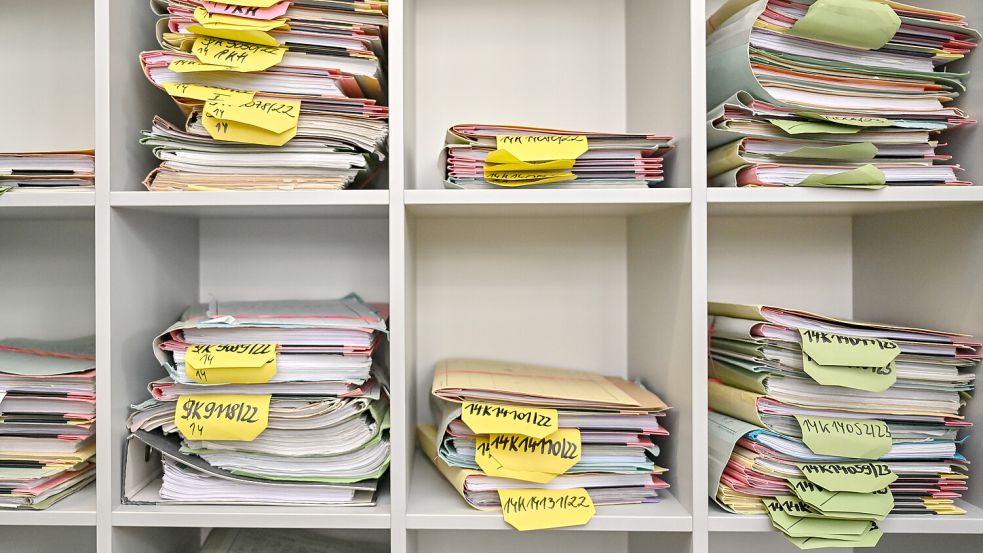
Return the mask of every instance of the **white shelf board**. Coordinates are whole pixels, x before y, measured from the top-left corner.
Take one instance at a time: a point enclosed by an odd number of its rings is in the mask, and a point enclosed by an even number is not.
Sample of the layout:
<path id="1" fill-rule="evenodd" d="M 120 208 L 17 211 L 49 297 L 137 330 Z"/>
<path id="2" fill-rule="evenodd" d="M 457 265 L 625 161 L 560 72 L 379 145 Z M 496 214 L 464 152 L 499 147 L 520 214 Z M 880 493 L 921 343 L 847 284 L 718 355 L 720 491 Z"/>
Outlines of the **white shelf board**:
<path id="1" fill-rule="evenodd" d="M 414 457 L 410 481 L 406 519 L 406 528 L 418 530 L 515 530 L 504 522 L 500 511 L 483 511 L 472 508 L 437 470 L 431 461 L 418 453 Z M 563 529 L 568 530 L 653 532 L 688 532 L 692 530 L 692 515 L 672 496 L 663 490 L 660 504 L 598 506 L 596 515 L 587 525 Z"/>
<path id="2" fill-rule="evenodd" d="M 336 191 L 267 191 L 181 192 L 113 191 L 110 197 L 110 204 L 115 208 L 137 209 L 166 214 L 193 217 L 247 217 L 346 216 L 357 217 L 386 215 L 388 211 L 389 190 L 340 190 Z"/>
<path id="3" fill-rule="evenodd" d="M 93 189 L 77 190 L 34 190 L 16 189 L 0 195 L 0 218 L 56 218 L 69 219 L 92 218 L 94 214 L 95 195 Z"/>
<path id="4" fill-rule="evenodd" d="M 967 514 L 959 516 L 914 515 L 889 515 L 884 521 L 877 523 L 886 533 L 903 534 L 983 534 L 983 508 L 957 500 L 957 505 L 965 509 Z M 739 515 L 726 512 L 717 505 L 710 503 L 708 529 L 712 532 L 777 532 L 766 515 Z"/>
<path id="5" fill-rule="evenodd" d="M 80 491 L 67 497 L 45 510 L 38 511 L 26 510 L 0 510 L 0 526 L 96 526 L 96 485 L 91 483 Z"/>
<path id="6" fill-rule="evenodd" d="M 691 198 L 691 190 L 687 188 L 657 188 L 653 189 L 561 189 L 485 190 L 405 190 L 404 202 L 408 211 L 417 216 L 525 216 L 538 215 L 559 216 L 582 215 L 627 215 L 650 212 L 674 206 L 689 205 Z"/>
<path id="7" fill-rule="evenodd" d="M 390 494 L 387 486 L 379 493 L 377 505 L 371 507 L 275 506 L 203 505 L 117 505 L 112 514 L 112 526 L 151 527 L 193 527 L 298 528 L 327 529 L 332 528 L 367 529 L 389 529 L 391 523 Z M 160 486 L 159 480 L 149 486 Z"/>
<path id="8" fill-rule="evenodd" d="M 708 210 L 711 215 L 720 216 L 768 215 L 849 215 L 869 213 L 923 209 L 961 204 L 983 203 L 983 187 L 899 187 L 876 190 L 833 190 L 810 188 L 709 188 L 707 192 Z"/>

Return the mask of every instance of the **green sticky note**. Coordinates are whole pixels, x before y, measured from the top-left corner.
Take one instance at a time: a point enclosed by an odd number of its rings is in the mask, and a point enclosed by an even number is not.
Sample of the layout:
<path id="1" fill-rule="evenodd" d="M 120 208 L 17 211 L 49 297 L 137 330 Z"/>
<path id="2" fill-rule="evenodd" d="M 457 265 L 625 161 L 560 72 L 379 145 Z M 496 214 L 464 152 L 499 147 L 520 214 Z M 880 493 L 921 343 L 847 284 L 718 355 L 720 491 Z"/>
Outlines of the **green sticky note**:
<path id="1" fill-rule="evenodd" d="M 805 16 L 798 20 L 790 29 L 790 34 L 819 41 L 863 49 L 876 50 L 887 44 L 899 29 L 901 24 L 901 19 L 888 4 L 881 3 L 875 0 L 817 0 L 809 8 Z"/>
<path id="2" fill-rule="evenodd" d="M 834 513 L 862 513 L 880 519 L 887 516 L 893 508 L 894 504 L 893 494 L 887 488 L 869 493 L 862 493 L 835 491 L 829 491 L 805 479 L 795 478 L 789 478 L 788 481 L 797 497 L 817 511 L 823 514 Z"/>
<path id="3" fill-rule="evenodd" d="M 874 462 L 862 463 L 797 463 L 796 465 L 807 480 L 827 490 L 861 493 L 868 493 L 884 489 L 897 479 L 897 475 L 892 472 L 886 463 Z"/>
<path id="4" fill-rule="evenodd" d="M 853 548 L 870 548 L 876 546 L 884 532 L 879 528 L 873 526 L 869 531 L 854 539 L 846 540 L 842 538 L 847 536 L 833 538 L 827 537 L 811 537 L 801 538 L 791 537 L 786 535 L 786 538 L 800 549 L 806 550 L 835 547 L 842 548 L 846 547 Z"/>
<path id="5" fill-rule="evenodd" d="M 845 535 L 857 538 L 869 530 L 873 524 L 869 521 L 798 517 L 787 513 L 780 508 L 780 502 L 770 498 L 764 498 L 763 501 L 774 526 L 783 531 L 786 535 L 794 537 L 829 536 Z"/>
<path id="6" fill-rule="evenodd" d="M 780 128 L 789 135 L 808 134 L 853 134 L 858 133 L 861 129 L 856 126 L 851 126 L 825 122 L 776 119 L 768 119 L 770 123 Z"/>
<path id="7" fill-rule="evenodd" d="M 801 415 L 794 415 L 800 426 L 804 443 L 814 454 L 865 459 L 878 459 L 888 453 L 892 446 L 891 433 L 886 423 L 878 420 L 842 419 Z"/>
<path id="8" fill-rule="evenodd" d="M 831 186 L 876 189 L 883 188 L 886 184 L 886 175 L 875 166 L 868 164 L 855 169 L 833 174 L 812 174 L 796 185 L 801 186 L 811 186 L 820 187 Z"/>
<path id="9" fill-rule="evenodd" d="M 897 377 L 894 362 L 901 350 L 896 343 L 890 340 L 846 336 L 820 331 L 800 329 L 803 364 L 804 371 L 818 383 L 824 385 L 835 385 L 867 391 L 879 392 L 889 389 L 896 381 Z"/>
<path id="10" fill-rule="evenodd" d="M 839 161 L 852 162 L 870 161 L 876 157 L 878 150 L 876 146 L 869 142 L 864 142 L 860 143 L 855 143 L 824 147 L 803 147 L 781 154 L 780 157 L 787 157 L 805 159 L 835 160 Z"/>
<path id="11" fill-rule="evenodd" d="M 795 114 L 805 118 L 819 120 L 841 125 L 853 127 L 889 127 L 895 125 L 891 120 L 884 118 L 868 116 L 834 115 L 811 112 L 800 112 Z"/>

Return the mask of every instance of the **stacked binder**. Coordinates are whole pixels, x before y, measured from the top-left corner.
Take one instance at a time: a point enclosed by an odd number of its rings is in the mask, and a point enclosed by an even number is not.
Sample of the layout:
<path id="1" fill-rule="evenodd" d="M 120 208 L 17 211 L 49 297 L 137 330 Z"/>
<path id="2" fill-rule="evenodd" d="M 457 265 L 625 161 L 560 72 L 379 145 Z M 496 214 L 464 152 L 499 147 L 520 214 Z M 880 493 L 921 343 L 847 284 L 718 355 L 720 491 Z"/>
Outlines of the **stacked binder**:
<path id="1" fill-rule="evenodd" d="M 384 368 L 373 364 L 373 356 L 386 331 L 384 306 L 370 306 L 353 294 L 335 301 L 222 302 L 194 307 L 154 341 L 154 353 L 169 375 L 148 385 L 152 398 L 134 407 L 128 423 L 130 429 L 124 495 L 128 502 L 374 505 L 379 480 L 390 463 L 388 387 Z M 148 459 L 141 453 L 145 445 L 160 452 L 160 458 Z M 163 470 L 161 487 L 144 485 Z"/>
<path id="2" fill-rule="evenodd" d="M 3 415 L 0 419 L 0 509 L 44 509 L 80 490 L 95 479 L 95 340 L 92 336 L 68 341 L 48 341 L 21 339 L 0 340 L 0 403 Z"/>
<path id="3" fill-rule="evenodd" d="M 956 63 L 972 51 L 981 37 L 960 15 L 889 2 L 861 0 L 730 0 L 708 21 L 707 66 L 708 106 L 708 177 L 714 186 L 797 186 L 878 188 L 887 185 L 966 185 L 959 167 L 941 149 L 945 144 L 944 131 L 974 122 L 953 103 L 965 91 L 968 74 L 960 71 Z"/>
<path id="4" fill-rule="evenodd" d="M 647 134 L 616 134 L 495 125 L 456 125 L 448 130 L 441 166 L 446 166 L 445 187 L 450 188 L 486 188 L 534 186 L 538 188 L 643 188 L 655 186 L 664 181 L 663 158 L 672 147 L 672 138 Z"/>
<path id="5" fill-rule="evenodd" d="M 769 513 L 774 524 L 800 545 L 804 539 L 825 539 L 847 548 L 880 537 L 875 523 L 890 514 L 964 514 L 956 501 L 967 488 L 968 461 L 957 450 L 970 424 L 960 413 L 965 395 L 973 391 L 981 346 L 966 335 L 924 329 L 841 320 L 779 307 L 710 304 L 712 336 L 711 347 L 710 416 L 711 492 L 722 507 L 736 513 Z M 815 520 L 791 527 L 804 519 L 824 519 L 825 530 L 819 531 Z"/>
<path id="6" fill-rule="evenodd" d="M 157 34 L 162 50 L 143 52 L 140 57 L 147 79 L 173 97 L 187 117 L 183 125 L 176 125 L 157 116 L 141 141 L 163 162 L 144 182 L 150 190 L 313 190 L 364 186 L 372 179 L 384 158 L 388 134 L 386 88 L 387 3 L 325 0 L 280 1 L 258 0 L 243 6 L 195 0 L 155 0 L 151 3 L 158 16 Z"/>
<path id="7" fill-rule="evenodd" d="M 95 159 L 93 150 L 77 151 L 0 153 L 0 193 L 16 188 L 29 189 L 79 189 L 95 187 Z"/>
<path id="8" fill-rule="evenodd" d="M 501 493 L 520 489 L 585 490 L 595 505 L 658 502 L 658 491 L 669 486 L 660 476 L 668 470 L 654 464 L 660 450 L 653 437 L 669 435 L 658 421 L 668 407 L 657 396 L 640 385 L 626 380 L 578 371 L 521 364 L 468 359 L 446 359 L 436 365 L 432 391 L 432 408 L 437 425 L 423 425 L 417 430 L 421 448 L 470 505 L 479 509 L 501 509 Z M 524 459 L 506 459 L 507 453 L 496 454 L 496 444 L 507 442 L 527 453 L 565 447 L 571 455 L 560 454 L 568 466 L 558 471 L 550 467 L 550 460 L 534 455 Z M 488 433 L 484 425 L 489 419 L 500 424 L 496 432 Z M 484 458 L 497 459 L 489 465 Z M 537 431 L 521 429 L 535 426 Z"/>

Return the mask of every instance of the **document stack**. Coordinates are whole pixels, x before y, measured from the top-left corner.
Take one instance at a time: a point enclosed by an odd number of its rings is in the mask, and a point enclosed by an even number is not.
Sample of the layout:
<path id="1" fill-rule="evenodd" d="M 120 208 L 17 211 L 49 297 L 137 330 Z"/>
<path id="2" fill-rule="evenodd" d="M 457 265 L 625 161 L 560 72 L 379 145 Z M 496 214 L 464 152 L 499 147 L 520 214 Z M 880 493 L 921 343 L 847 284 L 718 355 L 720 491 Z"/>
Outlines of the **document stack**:
<path id="1" fill-rule="evenodd" d="M 450 188 L 508 188 L 532 186 L 540 188 L 643 188 L 656 186 L 664 181 L 663 158 L 672 148 L 673 138 L 648 134 L 616 134 L 495 125 L 457 125 L 449 129 L 440 165 L 446 167 L 445 187 Z"/>
<path id="2" fill-rule="evenodd" d="M 721 507 L 736 513 L 768 513 L 774 525 L 802 548 L 874 546 L 881 535 L 876 523 L 890 514 L 964 515 L 956 501 L 967 488 L 968 461 L 957 451 L 969 424 L 960 414 L 964 396 L 974 389 L 975 371 L 980 359 L 980 344 L 961 334 L 835 319 L 797 310 L 766 306 L 710 304 L 711 323 L 710 440 L 710 490 Z"/>
<path id="3" fill-rule="evenodd" d="M 388 387 L 384 368 L 373 366 L 373 356 L 386 331 L 384 306 L 372 307 L 353 294 L 342 299 L 330 301 L 220 302 L 194 307 L 154 341 L 154 352 L 169 376 L 149 384 L 151 399 L 135 406 L 129 421 L 130 434 L 125 472 L 124 501 L 135 503 L 181 502 L 188 503 L 286 505 L 374 505 L 378 483 L 390 463 Z M 145 485 L 162 471 L 163 479 L 160 488 Z M 157 450 L 162 458 L 147 460 L 145 446 Z"/>
<path id="4" fill-rule="evenodd" d="M 77 151 L 11 153 L 0 153 L 0 193 L 6 192 L 14 188 L 31 189 L 91 189 L 95 183 L 95 162 L 93 150 Z"/>
<path id="5" fill-rule="evenodd" d="M 966 89 L 967 75 L 955 63 L 971 53 L 982 36 L 961 15 L 890 2 L 860 0 L 730 0 L 708 21 L 707 66 L 708 111 L 708 175 L 712 186 L 783 186 L 879 188 L 889 185 L 970 185 L 960 176 L 961 168 L 939 149 L 946 145 L 943 131 L 975 122 L 953 104 Z"/>
<path id="6" fill-rule="evenodd" d="M 47 341 L 23 339 L 8 339 L 0 341 L 0 402 L 3 414 L 0 418 L 0 509 L 45 509 L 62 499 L 82 489 L 95 479 L 95 378 L 95 340 L 92 336 L 68 341 Z"/>
<path id="7" fill-rule="evenodd" d="M 375 175 L 384 158 L 388 134 L 386 84 L 387 3 L 320 0 L 242 0 L 238 5 L 199 0 L 154 0 L 150 3 L 158 15 L 157 36 L 162 49 L 140 54 L 146 78 L 173 97 L 187 117 L 183 127 L 155 116 L 151 130 L 144 132 L 143 141 L 163 163 L 144 180 L 149 190 L 318 190 L 365 186 Z"/>
<path id="8" fill-rule="evenodd" d="M 470 359 L 448 359 L 437 363 L 432 388 L 432 408 L 437 425 L 423 425 L 417 430 L 421 448 L 472 507 L 485 510 L 502 509 L 506 522 L 521 530 L 585 524 L 594 514 L 594 505 L 658 502 L 658 490 L 670 487 L 660 476 L 668 470 L 653 463 L 660 450 L 652 437 L 669 435 L 658 421 L 668 407 L 657 396 L 640 385 L 620 378 L 578 371 L 521 364 Z M 541 505 L 544 501 L 555 507 L 554 518 L 545 522 L 536 518 L 531 505 Z"/>

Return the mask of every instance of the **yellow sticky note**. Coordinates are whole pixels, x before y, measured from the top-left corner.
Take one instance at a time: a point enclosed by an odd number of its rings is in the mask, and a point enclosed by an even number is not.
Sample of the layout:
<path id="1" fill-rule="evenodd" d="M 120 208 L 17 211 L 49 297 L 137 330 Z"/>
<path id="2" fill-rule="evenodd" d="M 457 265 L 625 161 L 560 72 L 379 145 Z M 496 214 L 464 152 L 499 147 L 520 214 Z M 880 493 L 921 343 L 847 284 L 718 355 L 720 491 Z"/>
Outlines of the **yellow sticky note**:
<path id="1" fill-rule="evenodd" d="M 535 163 L 522 162 L 500 163 L 486 163 L 484 171 L 486 175 L 491 173 L 506 172 L 529 171 L 552 171 L 572 169 L 575 164 L 575 160 L 556 160 L 552 161 Z"/>
<path id="2" fill-rule="evenodd" d="M 878 459 L 888 453 L 892 446 L 892 436 L 886 423 L 878 420 L 848 419 L 795 415 L 800 426 L 804 443 L 815 454 L 866 459 Z"/>
<path id="3" fill-rule="evenodd" d="M 265 70 L 281 62 L 287 47 L 273 47 L 204 36 L 200 36 L 195 39 L 192 48 L 192 52 L 200 62 L 211 65 L 231 67 L 238 71 L 248 72 Z"/>
<path id="4" fill-rule="evenodd" d="M 175 410 L 175 422 L 182 435 L 187 439 L 196 440 L 219 440 L 252 441 L 267 428 L 271 395 L 252 395 L 205 394 L 181 396 L 177 399 Z"/>
<path id="5" fill-rule="evenodd" d="M 589 522 L 596 512 L 593 502 L 585 489 L 577 488 L 565 490 L 526 489 L 498 490 L 505 522 L 521 531 L 555 528 L 583 525 Z"/>
<path id="6" fill-rule="evenodd" d="M 270 20 L 261 20 L 218 14 L 213 14 L 201 7 L 197 7 L 193 14 L 193 19 L 206 28 L 215 28 L 237 30 L 244 30 L 269 31 L 287 26 L 287 19 L 281 18 Z"/>
<path id="7" fill-rule="evenodd" d="M 168 94 L 172 96 L 201 100 L 207 102 L 226 102 L 236 104 L 242 104 L 252 101 L 255 92 L 221 88 L 187 83 L 178 83 L 164 82 L 163 87 Z"/>
<path id="8" fill-rule="evenodd" d="M 214 139 L 219 140 L 275 146 L 282 146 L 296 135 L 301 102 L 297 101 L 277 101 L 257 100 L 237 105 L 213 103 L 206 103 L 202 120 L 204 127 Z"/>
<path id="9" fill-rule="evenodd" d="M 257 344 L 211 345 L 196 344 L 189 347 L 185 356 L 186 373 L 190 379 L 205 384 L 243 383 L 247 384 L 268 382 L 276 373 L 277 344 Z"/>
<path id="10" fill-rule="evenodd" d="M 472 402 L 464 402 L 462 409 L 462 420 L 475 434 L 515 434 L 541 438 L 548 436 L 558 430 L 558 413 L 556 409 L 521 407 Z"/>
<path id="11" fill-rule="evenodd" d="M 239 122 L 276 133 L 283 133 L 291 129 L 295 129 L 298 123 L 301 106 L 301 101 L 279 100 L 253 100 L 242 104 L 211 102 L 205 104 L 205 113 L 220 120 Z"/>
<path id="12" fill-rule="evenodd" d="M 886 463 L 874 462 L 864 462 L 862 463 L 804 463 L 796 465 L 807 480 L 831 491 L 842 491 L 860 493 L 869 493 L 887 488 L 893 482 L 897 479 L 897 475 L 892 472 Z"/>
<path id="13" fill-rule="evenodd" d="M 497 152 L 493 152 L 488 156 L 488 160 L 496 163 L 521 162 L 538 162 L 560 160 L 575 160 L 588 150 L 588 140 L 586 136 L 578 135 L 552 135 L 512 136 L 505 135 L 496 137 Z M 498 157 L 491 155 L 498 153 Z"/>
<path id="14" fill-rule="evenodd" d="M 537 438 L 514 434 L 502 434 L 480 435 L 476 437 L 476 462 L 488 475 L 500 470 L 517 471 L 521 473 L 533 473 L 537 479 L 531 481 L 542 483 L 550 481 L 557 475 L 564 473 L 579 462 L 581 455 L 581 441 L 579 429 L 560 429 L 544 438 Z"/>
<path id="15" fill-rule="evenodd" d="M 284 0 L 230 0 L 226 2 L 222 2 L 222 4 L 237 6 L 264 8 L 268 8 Z"/>
<path id="16" fill-rule="evenodd" d="M 804 371 L 818 383 L 825 385 L 836 385 L 861 390 L 877 392 L 886 390 L 896 382 L 897 377 L 894 361 L 900 352 L 899 346 L 891 340 L 846 336 L 820 331 L 800 329 Z"/>
<path id="17" fill-rule="evenodd" d="M 237 28 L 207 27 L 200 25 L 191 25 L 186 29 L 189 33 L 223 39 L 264 45 L 267 46 L 279 46 L 278 41 L 268 33 L 260 30 Z"/>
<path id="18" fill-rule="evenodd" d="M 231 71 L 235 68 L 225 66 L 206 64 L 196 60 L 179 59 L 173 61 L 168 65 L 168 69 L 174 72 L 181 73 L 223 71 Z"/>

